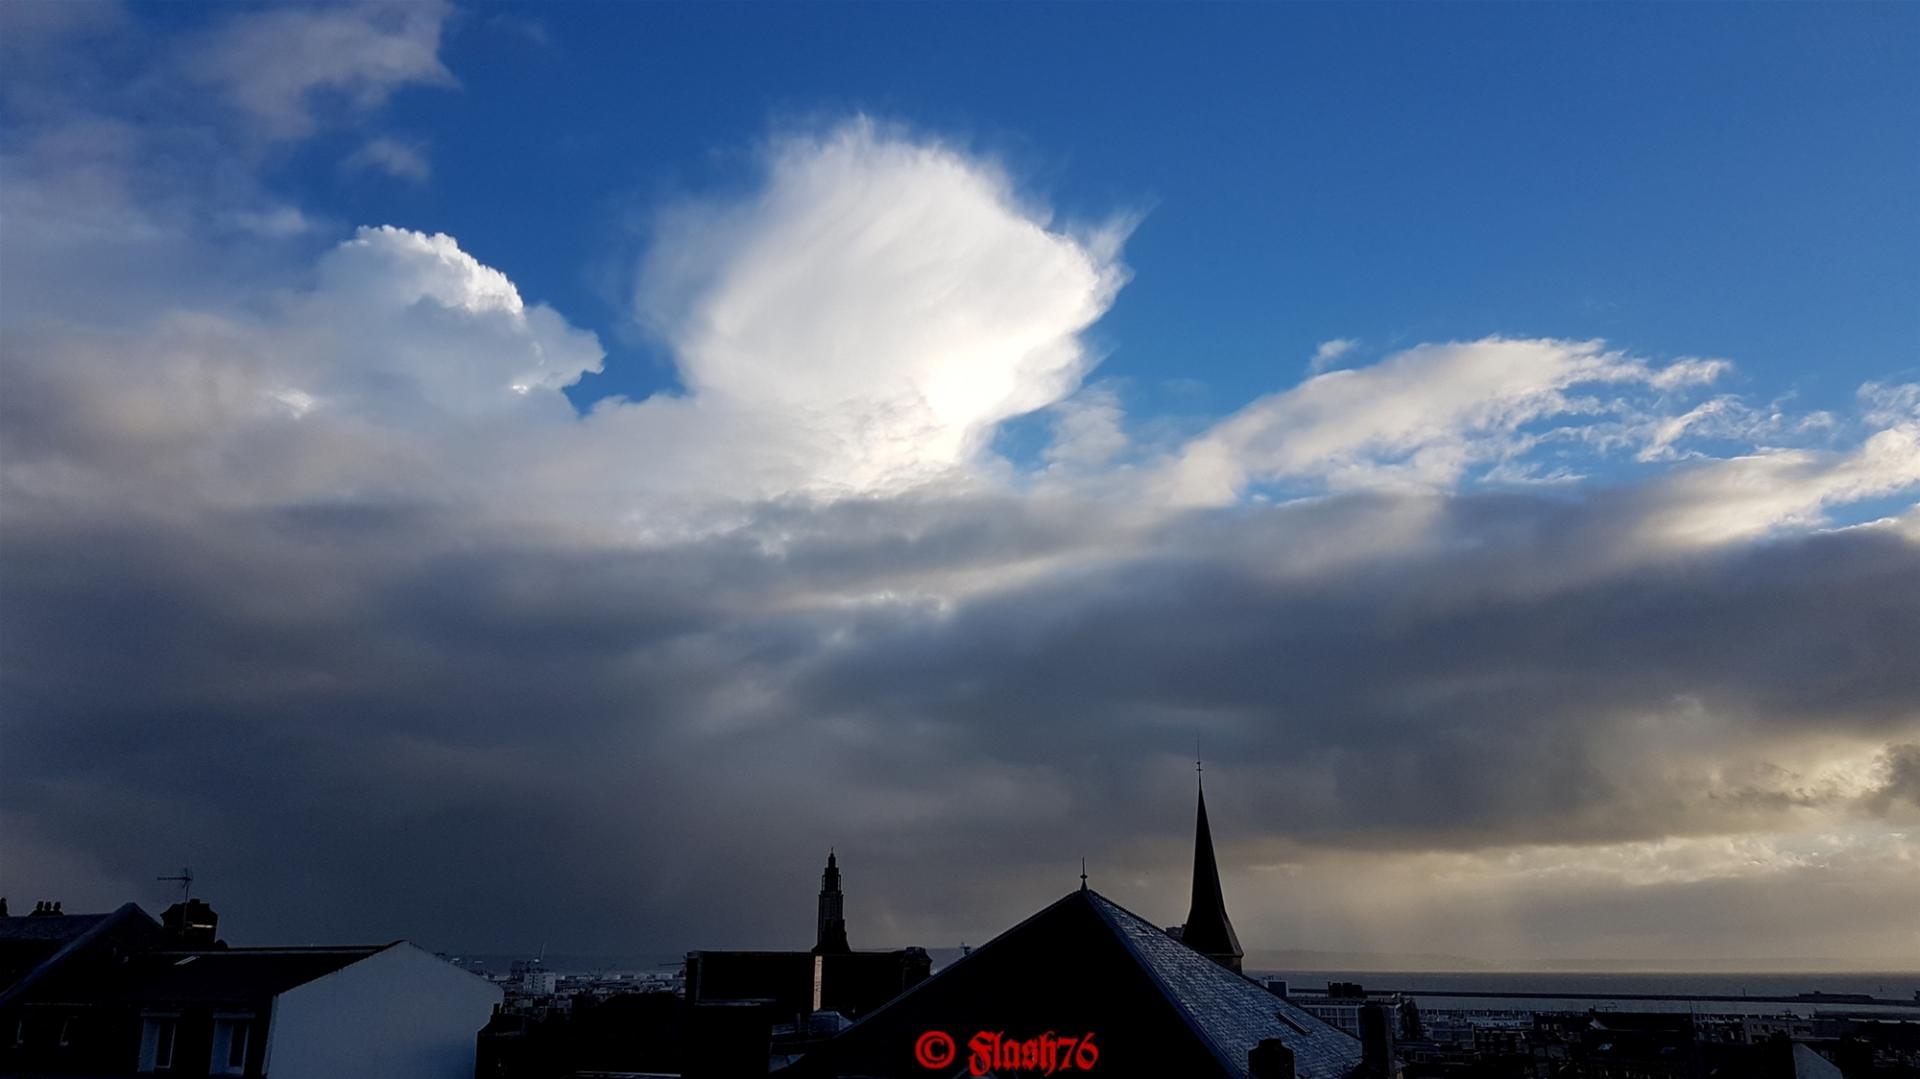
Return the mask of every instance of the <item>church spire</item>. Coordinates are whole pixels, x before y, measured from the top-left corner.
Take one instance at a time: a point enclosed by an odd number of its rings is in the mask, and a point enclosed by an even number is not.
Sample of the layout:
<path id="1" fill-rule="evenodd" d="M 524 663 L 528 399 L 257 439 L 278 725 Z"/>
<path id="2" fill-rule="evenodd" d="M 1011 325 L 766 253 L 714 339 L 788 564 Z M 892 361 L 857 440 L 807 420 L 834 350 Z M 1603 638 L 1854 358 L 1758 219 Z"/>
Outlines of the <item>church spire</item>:
<path id="1" fill-rule="evenodd" d="M 823 875 L 821 890 L 819 894 L 816 944 L 814 954 L 843 953 L 851 951 L 847 938 L 844 916 L 844 898 L 841 890 L 840 875 L 834 852 L 831 848 Z"/>
<path id="2" fill-rule="evenodd" d="M 1204 789 L 1202 784 L 1199 789 L 1190 909 L 1180 937 L 1184 943 L 1236 973 L 1241 971 L 1243 952 L 1226 911 L 1204 798 Z"/>

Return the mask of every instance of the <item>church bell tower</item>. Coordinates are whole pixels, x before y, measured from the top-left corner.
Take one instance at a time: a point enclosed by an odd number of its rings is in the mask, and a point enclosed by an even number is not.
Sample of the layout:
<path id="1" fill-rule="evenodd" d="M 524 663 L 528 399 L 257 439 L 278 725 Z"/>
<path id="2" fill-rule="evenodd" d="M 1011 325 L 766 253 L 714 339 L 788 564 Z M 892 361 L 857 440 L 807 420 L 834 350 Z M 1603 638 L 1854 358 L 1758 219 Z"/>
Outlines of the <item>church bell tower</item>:
<path id="1" fill-rule="evenodd" d="M 847 938 L 840 875 L 834 853 L 830 848 L 818 901 L 817 938 L 813 955 L 847 953 L 851 951 Z"/>

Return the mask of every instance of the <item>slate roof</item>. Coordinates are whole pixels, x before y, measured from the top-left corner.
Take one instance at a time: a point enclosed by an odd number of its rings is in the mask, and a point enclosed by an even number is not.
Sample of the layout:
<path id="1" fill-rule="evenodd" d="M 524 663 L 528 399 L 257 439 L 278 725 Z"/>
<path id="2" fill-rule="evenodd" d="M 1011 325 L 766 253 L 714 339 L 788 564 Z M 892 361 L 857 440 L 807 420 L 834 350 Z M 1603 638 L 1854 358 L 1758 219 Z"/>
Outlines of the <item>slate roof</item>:
<path id="1" fill-rule="evenodd" d="M 0 1004 L 5 1004 L 56 972 L 63 961 L 118 933 L 157 935 L 161 926 L 135 904 L 128 903 L 111 912 L 103 914 L 46 915 L 11 916 L 0 920 Z"/>
<path id="2" fill-rule="evenodd" d="M 16 916 L 0 919 L 0 996 L 30 975 L 63 947 L 109 916 L 102 914 L 84 915 L 34 916 Z"/>
<path id="3" fill-rule="evenodd" d="M 78 936 L 111 915 L 102 913 L 16 916 L 0 918 L 0 942 L 27 941 L 44 941 L 64 942 Z"/>
<path id="4" fill-rule="evenodd" d="M 1062 1037 L 1092 1033 L 1101 1048 L 1100 1069 L 1114 1073 L 1246 1078 L 1248 1052 L 1263 1039 L 1277 1038 L 1294 1051 L 1298 1079 L 1347 1079 L 1361 1062 L 1358 1041 L 1188 947 L 1098 893 L 1084 889 L 1070 893 L 877 1010 L 794 1065 L 793 1076 L 821 1077 L 937 1075 L 914 1061 L 914 1042 L 927 1031 L 945 1031 L 958 1047 L 952 1074 L 967 1074 L 969 1039 L 977 1032 L 1000 1032 L 1016 1039 L 1053 1032 Z"/>
<path id="5" fill-rule="evenodd" d="M 1295 1053 L 1296 1074 L 1303 1079 L 1314 1076 L 1345 1076 L 1359 1061 L 1359 1041 L 1250 980 L 1225 969 L 1197 951 L 1102 896 L 1088 892 L 1093 904 L 1160 984 L 1170 1000 L 1186 1014 L 1196 1030 L 1229 1062 L 1236 1062 L 1239 1070 L 1230 1074 L 1244 1075 L 1248 1054 L 1262 1039 L 1279 1038 Z"/>
<path id="6" fill-rule="evenodd" d="M 56 975 L 34 991 L 35 998 L 42 1001 L 135 1002 L 145 1005 L 180 1003 L 262 1003 L 279 994 L 370 957 L 393 944 L 336 947 L 246 948 L 181 951 L 153 951 L 131 957 L 109 977 L 94 975 L 68 978 Z"/>

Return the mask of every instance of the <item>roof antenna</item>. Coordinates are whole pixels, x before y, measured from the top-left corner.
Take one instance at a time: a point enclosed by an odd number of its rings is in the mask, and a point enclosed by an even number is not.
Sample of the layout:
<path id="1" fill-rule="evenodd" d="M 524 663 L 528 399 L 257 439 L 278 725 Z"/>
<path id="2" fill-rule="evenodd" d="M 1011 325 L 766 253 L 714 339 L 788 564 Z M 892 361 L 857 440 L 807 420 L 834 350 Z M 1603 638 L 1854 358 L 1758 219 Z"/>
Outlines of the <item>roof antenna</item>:
<path id="1" fill-rule="evenodd" d="M 194 878 L 190 867 L 183 867 L 178 875 L 158 877 L 156 881 L 180 883 L 182 890 L 182 902 L 190 900 L 191 888 Z"/>
<path id="2" fill-rule="evenodd" d="M 1080 889 L 1083 892 L 1088 890 L 1088 877 L 1086 871 L 1086 864 L 1084 856 L 1081 858 Z"/>

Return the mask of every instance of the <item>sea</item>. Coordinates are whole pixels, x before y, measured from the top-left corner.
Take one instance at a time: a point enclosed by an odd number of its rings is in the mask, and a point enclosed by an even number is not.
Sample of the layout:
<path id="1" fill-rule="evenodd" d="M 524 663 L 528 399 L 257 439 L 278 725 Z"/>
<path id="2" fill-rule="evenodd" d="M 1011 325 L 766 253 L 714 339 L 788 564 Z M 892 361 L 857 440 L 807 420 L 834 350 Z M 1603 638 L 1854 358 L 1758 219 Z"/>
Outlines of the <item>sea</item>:
<path id="1" fill-rule="evenodd" d="M 1876 1015 L 1891 1019 L 1920 1019 L 1920 972 L 1790 972 L 1734 973 L 1544 971 L 1398 972 L 1391 971 L 1249 970 L 1251 977 L 1285 979 L 1290 992 L 1323 991 L 1330 982 L 1355 982 L 1369 992 L 1401 991 L 1412 997 L 1418 1006 L 1428 1011 L 1635 1011 L 1730 1015 L 1749 1014 L 1812 1016 L 1830 1012 Z M 1831 999 L 1836 996 L 1872 997 L 1872 1003 Z"/>
<path id="2" fill-rule="evenodd" d="M 1552 1000 L 1569 993 L 1585 997 L 1619 998 L 1624 1011 L 1634 998 L 1791 997 L 1803 994 L 1864 995 L 1882 1002 L 1899 1003 L 1920 1018 L 1920 970 L 1879 972 L 1783 971 L 1751 972 L 1652 972 L 1553 970 L 1527 971 L 1440 971 L 1248 969 L 1248 975 L 1283 979 L 1298 990 L 1324 990 L 1329 982 L 1356 982 L 1370 991 L 1406 991 L 1422 1002 L 1462 994 L 1503 993 Z M 544 968 L 561 973 L 657 973 L 679 968 L 685 953 L 657 953 L 642 955 L 546 955 Z M 505 974 L 515 960 L 529 960 L 534 956 L 493 954 L 463 957 L 463 964 L 484 973 Z M 936 971 L 960 956 L 957 949 L 931 949 Z M 1577 1000 L 1568 1006 L 1583 1011 L 1595 1002 Z"/>
<path id="3" fill-rule="evenodd" d="M 1353 982 L 1371 989 L 1435 992 L 1449 990 L 1471 993 L 1496 993 L 1652 996 L 1792 996 L 1811 993 L 1855 994 L 1912 1003 L 1920 989 L 1920 971 L 1870 973 L 1844 972 L 1687 973 L 1681 972 L 1495 971 L 1443 972 L 1248 970 L 1250 976 L 1282 978 L 1301 988 L 1324 989 L 1328 982 Z"/>

